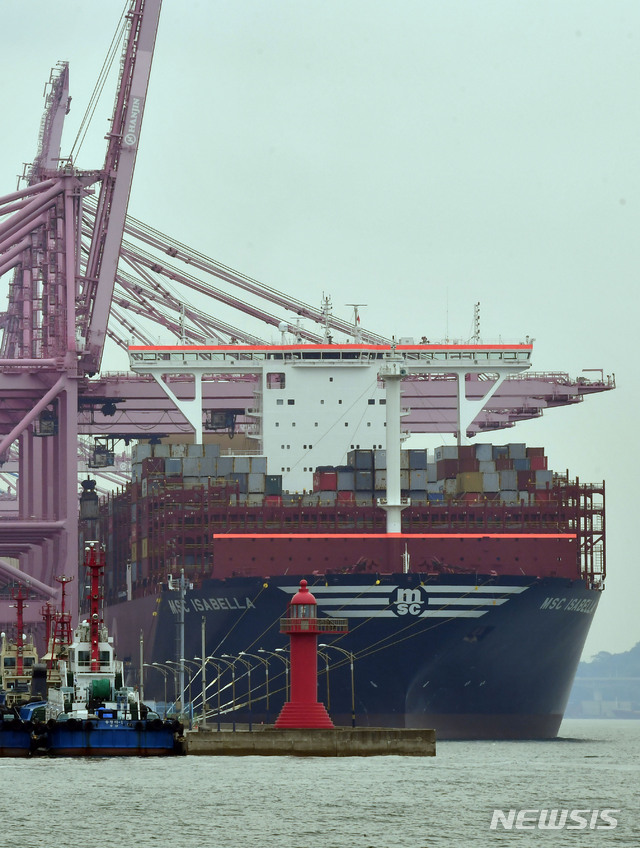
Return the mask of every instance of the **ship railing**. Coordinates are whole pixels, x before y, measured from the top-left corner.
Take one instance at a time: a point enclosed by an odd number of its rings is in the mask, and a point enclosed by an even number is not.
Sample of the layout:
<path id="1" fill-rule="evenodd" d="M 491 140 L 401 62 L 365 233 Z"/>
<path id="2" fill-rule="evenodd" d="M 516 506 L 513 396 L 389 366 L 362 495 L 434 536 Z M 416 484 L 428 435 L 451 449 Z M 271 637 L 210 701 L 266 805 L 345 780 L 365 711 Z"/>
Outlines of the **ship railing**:
<path id="1" fill-rule="evenodd" d="M 280 619 L 280 631 L 284 633 L 291 633 L 312 631 L 330 633 L 342 633 L 347 631 L 348 627 L 348 622 L 347 618 L 296 618 L 284 617 Z"/>

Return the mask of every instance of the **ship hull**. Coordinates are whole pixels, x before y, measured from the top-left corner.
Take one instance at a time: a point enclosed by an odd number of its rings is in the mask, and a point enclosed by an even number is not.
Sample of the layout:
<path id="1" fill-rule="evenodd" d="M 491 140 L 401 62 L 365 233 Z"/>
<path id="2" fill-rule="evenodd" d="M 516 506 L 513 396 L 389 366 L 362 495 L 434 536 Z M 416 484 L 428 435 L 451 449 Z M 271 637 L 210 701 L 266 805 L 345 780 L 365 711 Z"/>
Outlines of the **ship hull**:
<path id="1" fill-rule="evenodd" d="M 286 649 L 287 639 L 279 633 L 279 620 L 303 576 L 317 599 L 319 615 L 347 617 L 350 631 L 344 636 L 328 638 L 318 657 L 318 693 L 336 725 L 435 728 L 439 738 L 552 738 L 557 735 L 580 656 L 600 595 L 580 580 L 482 575 L 400 575 L 297 575 L 270 579 L 238 578 L 204 581 L 200 588 L 186 590 L 183 602 L 178 592 L 166 591 L 107 608 L 105 618 L 130 669 L 132 680 L 136 678 L 142 634 L 145 663 L 178 661 L 180 618 L 184 618 L 185 659 L 201 656 L 203 629 L 207 657 L 216 657 L 206 666 L 208 722 L 273 722 L 283 706 L 287 688 Z M 145 675 L 145 695 L 161 699 L 163 686 L 178 685 L 168 665 L 165 680 L 151 669 Z M 202 681 L 195 659 L 184 676 L 192 691 L 184 699 L 194 701 L 197 714 Z"/>
<path id="2" fill-rule="evenodd" d="M 184 753 L 175 730 L 170 722 L 159 722 L 157 727 L 151 722 L 144 721 L 94 720 L 89 719 L 52 723 L 48 728 L 45 751 L 52 756 L 111 756 L 131 756 L 142 757 L 168 756 Z"/>

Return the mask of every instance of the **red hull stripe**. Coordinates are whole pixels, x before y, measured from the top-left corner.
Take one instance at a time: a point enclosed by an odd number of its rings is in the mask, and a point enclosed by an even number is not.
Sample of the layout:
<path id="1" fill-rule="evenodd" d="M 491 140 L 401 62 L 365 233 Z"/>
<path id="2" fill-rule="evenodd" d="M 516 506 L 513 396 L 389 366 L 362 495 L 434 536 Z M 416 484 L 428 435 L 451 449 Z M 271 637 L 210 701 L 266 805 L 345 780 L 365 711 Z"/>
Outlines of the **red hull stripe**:
<path id="1" fill-rule="evenodd" d="M 283 533 L 261 534 L 241 533 L 213 534 L 213 540 L 235 539 L 297 539 L 320 540 L 377 539 L 399 539 L 408 541 L 422 539 L 449 539 L 453 540 L 466 539 L 480 540 L 485 539 L 524 539 L 528 541 L 533 539 L 544 540 L 576 540 L 576 534 L 528 533 L 506 533 L 502 534 L 470 533 L 457 533 L 453 532 L 444 534 L 437 533 L 411 534 L 398 533 L 344 534 L 311 534 Z"/>

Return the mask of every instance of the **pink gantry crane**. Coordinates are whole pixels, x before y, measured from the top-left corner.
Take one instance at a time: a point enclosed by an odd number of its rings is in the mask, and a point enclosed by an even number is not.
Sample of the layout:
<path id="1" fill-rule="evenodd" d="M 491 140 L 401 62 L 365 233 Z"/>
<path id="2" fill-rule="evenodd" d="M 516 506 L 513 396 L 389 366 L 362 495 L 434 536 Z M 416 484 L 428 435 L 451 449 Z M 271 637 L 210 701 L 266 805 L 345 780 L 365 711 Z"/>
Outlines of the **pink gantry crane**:
<path id="1" fill-rule="evenodd" d="M 356 304 L 353 323 L 334 316 L 329 297 L 317 308 L 234 270 L 127 215 L 162 0 L 131 0 L 105 160 L 101 169 L 86 171 L 75 168 L 71 159 L 61 157 L 62 128 L 69 106 L 69 69 L 63 62 L 51 73 L 37 156 L 25 176 L 25 186 L 0 198 L 0 278 L 8 280 L 8 307 L 0 316 L 0 464 L 16 451 L 19 485 L 15 509 L 0 509 L 0 577 L 30 586 L 31 592 L 48 599 L 59 597 L 54 575 L 78 573 L 78 443 L 81 436 L 133 439 L 194 431 L 192 425 L 150 374 L 128 372 L 110 376 L 102 371 L 107 340 L 126 351 L 132 338 L 141 345 L 151 345 L 161 326 L 165 335 L 184 344 L 265 344 L 264 331 L 291 335 L 299 343 L 327 343 L 335 333 L 367 344 L 389 344 L 391 340 L 361 326 Z M 468 434 L 511 426 L 517 420 L 539 416 L 546 408 L 580 402 L 586 395 L 615 387 L 611 376 L 573 379 L 567 375 L 526 373 L 505 379 L 469 426 Z M 456 375 L 414 374 L 403 381 L 402 402 L 410 410 L 403 423 L 414 433 L 456 432 Z M 259 374 L 247 372 L 209 375 L 202 383 L 202 416 L 234 412 L 234 426 L 248 428 Z M 495 374 L 468 374 L 466 389 L 469 397 L 490 396 Z M 192 388 L 186 370 L 169 378 L 175 398 L 187 398 Z M 79 581 L 71 582 L 67 608 L 77 614 Z M 0 599 L 0 623 L 13 621 L 9 597 Z M 38 620 L 38 605 L 31 604 L 27 623 Z M 234 314 L 241 316 L 239 327 L 232 323 Z M 20 568 L 6 561 L 17 558 Z"/>

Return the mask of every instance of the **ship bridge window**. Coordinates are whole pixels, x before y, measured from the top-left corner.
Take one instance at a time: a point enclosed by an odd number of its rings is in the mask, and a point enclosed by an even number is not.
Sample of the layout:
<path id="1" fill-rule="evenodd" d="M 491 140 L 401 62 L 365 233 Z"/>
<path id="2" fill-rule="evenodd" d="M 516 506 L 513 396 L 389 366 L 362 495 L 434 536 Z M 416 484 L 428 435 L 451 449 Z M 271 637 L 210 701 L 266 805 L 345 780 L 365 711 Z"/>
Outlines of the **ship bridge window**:
<path id="1" fill-rule="evenodd" d="M 5 656 L 4 659 L 4 667 L 7 668 L 15 668 L 16 664 L 16 659 L 15 657 L 11 657 Z"/>
<path id="2" fill-rule="evenodd" d="M 90 664 L 90 652 L 88 651 L 78 650 L 78 665 L 86 664 Z"/>
<path id="3" fill-rule="evenodd" d="M 284 389 L 286 382 L 285 373 L 279 372 L 269 372 L 266 376 L 266 384 L 268 389 Z"/>
<path id="4" fill-rule="evenodd" d="M 109 664 L 111 659 L 111 652 L 108 650 L 104 651 L 99 651 L 99 658 L 100 664 Z"/>

